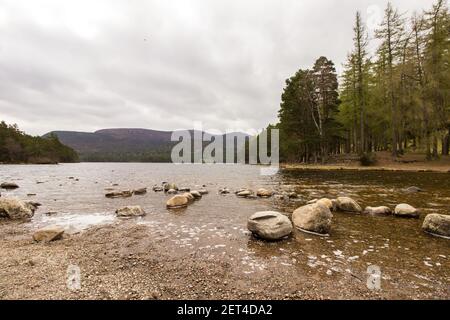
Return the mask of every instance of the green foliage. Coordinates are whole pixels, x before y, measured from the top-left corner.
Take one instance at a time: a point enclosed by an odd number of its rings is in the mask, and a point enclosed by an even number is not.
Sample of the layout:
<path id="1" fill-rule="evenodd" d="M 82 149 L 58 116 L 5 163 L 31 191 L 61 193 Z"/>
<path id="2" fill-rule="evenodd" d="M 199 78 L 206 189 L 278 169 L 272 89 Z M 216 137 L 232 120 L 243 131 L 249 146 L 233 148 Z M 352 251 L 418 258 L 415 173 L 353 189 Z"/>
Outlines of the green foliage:
<path id="1" fill-rule="evenodd" d="M 444 0 L 437 0 L 431 10 L 421 15 L 414 14 L 409 23 L 390 3 L 386 8 L 384 20 L 376 32 L 376 38 L 381 42 L 372 61 L 365 55 L 365 41 L 358 41 L 365 32 L 358 14 L 355 29 L 355 46 L 348 58 L 342 78 L 340 94 L 342 102 L 338 119 L 345 129 L 346 143 L 346 152 L 362 153 L 391 149 L 393 156 L 402 155 L 409 146 L 415 150 L 424 150 L 430 159 L 433 146 L 433 155 L 438 156 L 438 145 L 442 145 L 442 154 L 448 154 L 448 136 L 450 132 L 450 105 L 449 101 L 450 85 L 450 44 L 450 27 L 449 10 Z M 442 143 L 437 143 L 438 139 L 442 139 Z"/>
<path id="2" fill-rule="evenodd" d="M 74 150 L 62 144 L 54 134 L 46 138 L 29 136 L 18 129 L 17 125 L 7 125 L 3 120 L 0 124 L 0 163 L 35 163 L 42 164 L 64 162 L 78 162 L 78 156 Z"/>
<path id="3" fill-rule="evenodd" d="M 309 161 L 313 159 L 317 162 L 320 158 L 323 162 L 329 151 L 340 137 L 340 128 L 335 118 L 338 111 L 339 100 L 338 95 L 338 84 L 336 72 L 333 62 L 324 57 L 320 57 L 316 62 L 312 70 L 300 70 L 292 77 L 286 81 L 286 86 L 283 93 L 279 113 L 279 123 L 277 127 L 280 131 L 280 156 L 282 161 Z"/>

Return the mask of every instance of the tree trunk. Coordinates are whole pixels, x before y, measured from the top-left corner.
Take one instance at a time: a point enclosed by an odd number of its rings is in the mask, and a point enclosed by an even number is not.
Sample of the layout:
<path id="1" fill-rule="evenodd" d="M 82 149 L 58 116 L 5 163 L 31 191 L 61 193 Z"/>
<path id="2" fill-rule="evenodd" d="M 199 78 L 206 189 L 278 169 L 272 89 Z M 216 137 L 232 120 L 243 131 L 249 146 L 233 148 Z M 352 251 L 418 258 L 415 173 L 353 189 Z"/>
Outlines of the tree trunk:
<path id="1" fill-rule="evenodd" d="M 434 137 L 433 140 L 433 158 L 437 159 L 438 157 L 438 141 L 437 137 Z"/>
<path id="2" fill-rule="evenodd" d="M 450 149 L 449 151 L 450 145 L 450 126 L 447 133 L 443 139 L 442 144 L 442 155 L 446 156 L 449 155 Z"/>

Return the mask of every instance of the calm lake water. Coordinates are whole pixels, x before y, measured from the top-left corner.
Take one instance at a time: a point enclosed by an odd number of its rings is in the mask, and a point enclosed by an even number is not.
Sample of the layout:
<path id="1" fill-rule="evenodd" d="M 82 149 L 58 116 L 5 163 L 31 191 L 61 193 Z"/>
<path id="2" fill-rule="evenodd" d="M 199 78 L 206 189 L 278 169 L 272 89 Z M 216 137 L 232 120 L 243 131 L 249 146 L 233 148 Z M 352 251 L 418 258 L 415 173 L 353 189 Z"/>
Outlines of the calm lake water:
<path id="1" fill-rule="evenodd" d="M 2 197 L 13 196 L 39 202 L 43 205 L 27 225 L 32 229 L 51 224 L 64 225 L 70 233 L 96 224 L 121 222 L 113 215 L 116 209 L 125 205 L 141 205 L 148 215 L 135 221 L 148 226 L 150 236 L 167 246 L 175 257 L 191 252 L 205 252 L 209 258 L 226 259 L 239 266 L 239 270 L 245 274 L 263 273 L 268 267 L 276 265 L 280 268 L 296 268 L 313 276 L 330 277 L 340 274 L 352 274 L 364 284 L 367 267 L 374 264 L 381 268 L 383 289 L 404 292 L 405 297 L 414 296 L 414 290 L 432 293 L 436 288 L 447 290 L 450 299 L 450 240 L 431 236 L 421 230 L 423 219 L 427 213 L 450 214 L 450 174 L 376 171 L 340 171 L 284 170 L 274 176 L 261 176 L 259 166 L 227 165 L 120 164 L 116 163 L 82 163 L 51 166 L 0 165 L 0 181 L 14 181 L 21 187 L 13 191 L 2 191 Z M 392 208 L 399 203 L 407 203 L 421 209 L 421 219 L 404 219 L 389 217 L 334 213 L 332 230 L 328 238 L 314 236 L 296 231 L 289 240 L 275 243 L 267 243 L 254 239 L 246 229 L 247 218 L 256 211 L 275 210 L 290 212 L 312 199 L 322 197 L 336 197 L 341 195 L 350 196 L 359 202 L 362 207 L 386 205 Z M 151 191 L 152 185 L 161 185 L 163 181 L 174 182 L 180 187 L 186 186 L 195 189 L 204 185 L 211 192 L 185 209 L 175 211 L 167 210 L 164 204 L 170 196 Z M 222 186 L 233 190 L 243 187 L 255 190 L 262 187 L 280 191 L 296 191 L 301 198 L 287 202 L 271 199 L 241 199 L 232 194 L 219 196 L 218 191 Z M 106 189 L 126 190 L 148 187 L 148 194 L 124 199 L 109 199 L 105 197 Z M 416 185 L 425 191 L 409 195 L 401 189 Z"/>

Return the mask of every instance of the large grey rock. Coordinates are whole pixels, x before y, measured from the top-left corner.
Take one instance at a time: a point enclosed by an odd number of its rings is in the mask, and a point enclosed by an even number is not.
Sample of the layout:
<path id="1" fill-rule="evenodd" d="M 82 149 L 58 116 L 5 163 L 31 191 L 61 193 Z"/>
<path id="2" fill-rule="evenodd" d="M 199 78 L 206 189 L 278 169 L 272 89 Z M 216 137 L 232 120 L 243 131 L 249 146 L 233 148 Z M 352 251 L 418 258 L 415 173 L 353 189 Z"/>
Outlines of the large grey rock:
<path id="1" fill-rule="evenodd" d="M 392 214 L 392 210 L 388 207 L 387 206 L 371 207 L 369 206 L 365 208 L 364 212 L 365 214 L 376 215 L 390 215 Z"/>
<path id="2" fill-rule="evenodd" d="M 330 230 L 333 216 L 331 212 L 328 207 L 320 203 L 316 203 L 314 204 L 310 204 L 299 208 L 294 211 L 292 215 L 292 219 L 294 226 L 300 229 L 305 230 L 311 232 L 322 234 L 328 234 Z"/>
<path id="3" fill-rule="evenodd" d="M 419 216 L 419 210 L 418 210 L 410 205 L 408 204 L 400 204 L 395 207 L 394 214 L 399 217 L 414 218 L 418 218 Z"/>
<path id="4" fill-rule="evenodd" d="M 254 214 L 248 219 L 247 226 L 249 231 L 261 238 L 267 240 L 272 241 L 279 240 L 291 234 L 293 228 L 291 222 L 288 217 L 280 213 L 271 211 L 264 212 L 258 212 Z"/>
<path id="5" fill-rule="evenodd" d="M 166 207 L 170 209 L 182 208 L 187 206 L 189 202 L 188 198 L 185 196 L 181 195 L 177 195 L 173 197 L 166 202 Z"/>
<path id="6" fill-rule="evenodd" d="M 61 239 L 63 235 L 65 230 L 62 227 L 58 226 L 49 226 L 44 228 L 43 228 L 36 231 L 33 235 L 33 240 L 39 242 L 48 242 L 57 240 Z"/>
<path id="7" fill-rule="evenodd" d="M 430 214 L 426 216 L 422 226 L 423 230 L 429 233 L 440 236 L 449 237 L 450 237 L 450 215 L 434 214 Z"/>
<path id="8" fill-rule="evenodd" d="M 33 217 L 35 211 L 36 211 L 37 207 L 29 203 L 13 198 L 0 198 L 0 217 L 5 217 L 10 219 L 15 220 L 29 219 Z"/>
<path id="9" fill-rule="evenodd" d="M 144 210 L 139 206 L 126 206 L 116 210 L 116 212 L 117 216 L 122 217 L 126 217 L 143 216 L 146 214 Z"/>
<path id="10" fill-rule="evenodd" d="M 338 197 L 336 200 L 337 211 L 338 210 L 345 212 L 352 212 L 359 213 L 363 212 L 361 207 L 356 201 L 349 197 Z"/>

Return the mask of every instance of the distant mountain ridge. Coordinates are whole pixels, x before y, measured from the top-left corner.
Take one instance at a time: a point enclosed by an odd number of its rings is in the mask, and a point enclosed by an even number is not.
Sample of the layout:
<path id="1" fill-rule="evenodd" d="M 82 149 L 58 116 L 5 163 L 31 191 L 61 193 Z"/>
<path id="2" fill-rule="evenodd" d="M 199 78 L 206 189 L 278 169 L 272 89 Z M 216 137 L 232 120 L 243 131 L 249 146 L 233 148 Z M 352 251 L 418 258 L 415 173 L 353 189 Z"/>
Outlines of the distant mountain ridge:
<path id="1" fill-rule="evenodd" d="M 57 136 L 61 142 L 77 151 L 81 161 L 94 162 L 98 162 L 102 161 L 109 162 L 171 162 L 171 151 L 173 146 L 178 143 L 171 141 L 172 131 L 161 131 L 148 129 L 134 128 L 118 128 L 116 129 L 103 129 L 91 133 L 87 132 L 67 131 L 54 131 L 46 134 L 44 137 L 53 134 Z M 249 135 L 242 133 L 232 133 L 230 134 L 248 139 Z M 190 129 L 191 135 L 194 131 Z"/>

